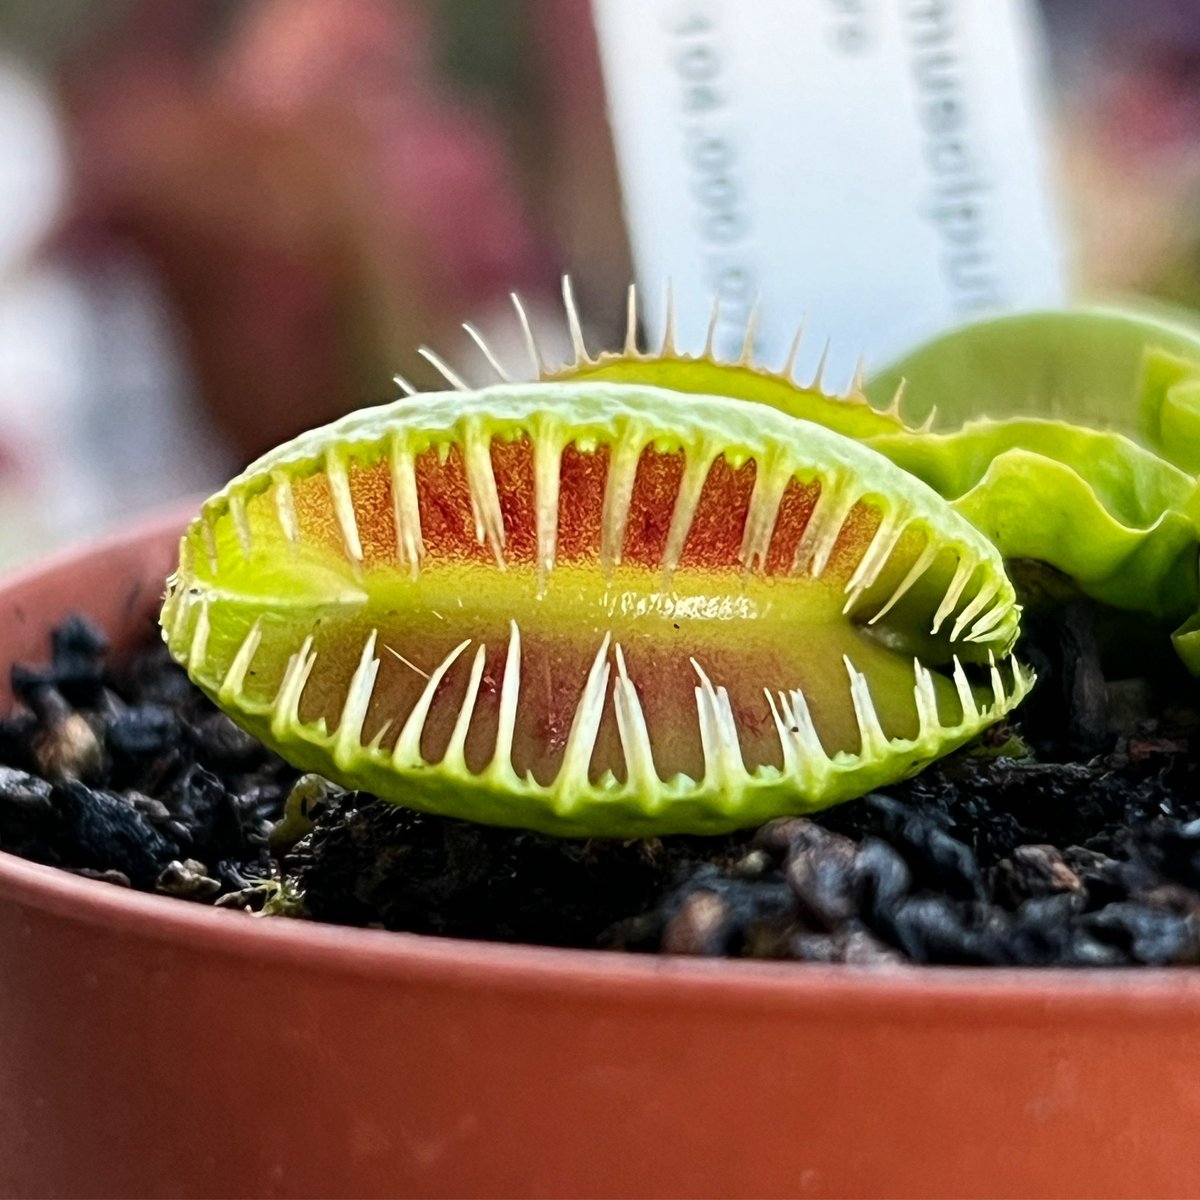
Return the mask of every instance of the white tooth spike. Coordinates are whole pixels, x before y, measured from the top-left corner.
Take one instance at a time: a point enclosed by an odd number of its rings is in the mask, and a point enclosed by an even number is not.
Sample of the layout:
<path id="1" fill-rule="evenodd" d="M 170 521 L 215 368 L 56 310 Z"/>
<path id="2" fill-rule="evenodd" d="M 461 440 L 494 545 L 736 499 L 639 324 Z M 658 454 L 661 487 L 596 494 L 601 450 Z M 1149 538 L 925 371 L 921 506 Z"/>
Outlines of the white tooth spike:
<path id="1" fill-rule="evenodd" d="M 499 698 L 497 734 L 491 768 L 500 771 L 512 771 L 511 758 L 520 687 L 521 647 L 519 627 L 513 619 L 510 623 L 510 640 L 505 663 Z"/>
<path id="2" fill-rule="evenodd" d="M 703 488 L 715 456 L 713 448 L 703 448 L 696 453 L 686 452 L 686 465 L 674 506 L 662 562 L 664 582 L 668 586 L 682 556 Z"/>
<path id="3" fill-rule="evenodd" d="M 901 410 L 907 384 L 907 380 L 902 378 L 899 382 L 887 407 L 883 410 L 885 414 L 892 416 L 899 421 L 903 421 Z"/>
<path id="4" fill-rule="evenodd" d="M 462 391 L 469 390 L 465 381 L 435 352 L 427 346 L 419 346 L 417 353 L 433 367 L 452 388 Z"/>
<path id="5" fill-rule="evenodd" d="M 1031 669 L 1026 668 L 1014 656 L 1011 660 L 1014 678 L 1013 699 L 1018 702 L 1032 689 L 1037 680 L 1036 673 Z"/>
<path id="6" fill-rule="evenodd" d="M 1011 687 L 1005 690 L 1006 700 L 1009 707 L 1014 706 L 1024 697 L 1022 671 L 1021 665 L 1014 655 L 1008 657 L 1005 661 L 1011 672 Z M 1003 675 L 1000 682 L 1003 688 Z M 999 664 L 996 669 L 999 671 Z M 993 690 L 995 686 L 993 682 Z"/>
<path id="7" fill-rule="evenodd" d="M 291 483 L 284 471 L 275 471 L 271 473 L 272 492 L 278 523 L 286 538 L 293 543 L 299 540 L 299 529 Z"/>
<path id="8" fill-rule="evenodd" d="M 556 560 L 560 497 L 561 459 L 562 448 L 559 439 L 534 430 L 531 436 L 533 459 L 535 519 L 537 540 L 537 595 L 543 595 Z"/>
<path id="9" fill-rule="evenodd" d="M 163 627 L 170 630 L 168 640 L 171 645 L 179 645 L 183 638 L 195 600 L 192 590 L 184 585 L 174 575 L 168 580 L 166 597 L 161 616 Z"/>
<path id="10" fill-rule="evenodd" d="M 782 711 L 790 736 L 794 741 L 799 763 L 801 778 L 816 783 L 825 777 L 830 767 L 831 762 L 818 736 L 806 698 L 801 689 L 794 689 L 785 695 L 782 691 L 779 696 Z"/>
<path id="11" fill-rule="evenodd" d="M 389 720 L 384 722 L 366 745 L 365 749 L 369 755 L 380 755 L 383 740 L 391 729 L 393 722 Z"/>
<path id="12" fill-rule="evenodd" d="M 704 780 L 720 787 L 723 778 L 722 761 L 721 731 L 717 719 L 715 690 L 709 678 L 693 657 L 691 661 L 699 679 L 699 685 L 694 689 L 702 750 L 705 766 Z"/>
<path id="13" fill-rule="evenodd" d="M 595 360 L 590 356 L 584 340 L 580 316 L 575 298 L 571 278 L 565 273 L 562 277 L 562 294 L 575 360 L 574 366 L 578 367 L 593 364 Z"/>
<path id="14" fill-rule="evenodd" d="M 165 580 L 164 610 L 169 607 L 173 615 L 177 612 L 180 603 L 192 603 L 187 597 L 197 595 L 199 591 L 185 583 L 185 579 L 190 579 L 193 573 L 194 557 L 188 541 L 185 537 L 181 545 L 179 566 Z M 179 635 L 173 625 L 169 641 L 176 645 Z"/>
<path id="15" fill-rule="evenodd" d="M 781 502 L 791 476 L 786 467 L 760 462 L 746 517 L 739 557 L 747 574 L 751 574 L 757 565 L 764 569 Z"/>
<path id="16" fill-rule="evenodd" d="M 405 395 L 410 397 L 418 394 L 418 388 L 409 380 L 401 374 L 398 373 L 393 375 L 393 380 Z"/>
<path id="17" fill-rule="evenodd" d="M 411 451 L 404 443 L 401 435 L 397 433 L 391 437 L 389 448 L 389 460 L 392 488 L 393 514 L 396 536 L 398 559 L 401 565 L 408 564 L 412 578 L 417 579 L 424 552 L 414 459 Z"/>
<path id="18" fill-rule="evenodd" d="M 804 337 L 805 329 L 805 324 L 803 318 L 796 330 L 780 374 L 787 378 L 793 378 L 797 360 Z"/>
<path id="19" fill-rule="evenodd" d="M 421 694 L 408 716 L 395 744 L 392 754 L 392 766 L 397 769 L 413 768 L 426 765 L 421 753 L 420 744 L 425 724 L 437 689 L 450 668 L 471 642 L 467 639 L 457 645 L 431 673 Z"/>
<path id="20" fill-rule="evenodd" d="M 280 739 L 295 731 L 301 723 L 299 709 L 303 692 L 316 661 L 316 653 L 312 650 L 313 638 L 310 634 L 297 652 L 290 657 L 272 707 L 270 727 L 273 737 Z"/>
<path id="21" fill-rule="evenodd" d="M 797 773 L 799 766 L 799 760 L 796 748 L 796 743 L 790 729 L 785 723 L 770 689 L 764 688 L 764 693 L 774 721 L 780 741 L 783 759 L 783 774 L 789 776 Z M 700 689 L 696 688 L 697 700 L 699 704 Z"/>
<path id="22" fill-rule="evenodd" d="M 792 568 L 793 574 L 800 574 L 807 569 L 813 579 L 821 578 L 843 526 L 859 496 L 839 478 L 832 476 L 823 484 L 815 506 L 796 547 Z"/>
<path id="23" fill-rule="evenodd" d="M 473 661 L 465 695 L 442 760 L 442 764 L 465 768 L 465 745 L 478 696 L 486 663 L 487 652 L 485 644 L 480 644 Z"/>
<path id="24" fill-rule="evenodd" d="M 963 711 L 961 721 L 965 724 L 978 722 L 979 718 L 979 713 L 975 698 L 961 662 L 956 654 L 953 658 L 953 679 Z"/>
<path id="25" fill-rule="evenodd" d="M 335 515 L 347 556 L 352 561 L 358 563 L 364 558 L 346 466 L 333 449 L 325 455 L 325 471 Z"/>
<path id="26" fill-rule="evenodd" d="M 971 642 L 980 642 L 994 639 L 998 634 L 996 627 L 1001 623 L 1011 610 L 1012 602 L 1006 599 L 996 604 L 978 619 L 964 640 Z"/>
<path id="27" fill-rule="evenodd" d="M 744 763 L 735 719 L 726 687 L 715 687 L 694 656 L 690 661 L 701 683 L 695 690 L 703 755 L 705 760 L 705 782 L 718 787 L 737 786 L 747 775 Z"/>
<path id="28" fill-rule="evenodd" d="M 537 539 L 538 591 L 541 595 L 555 566 L 559 517 L 561 462 L 561 447 L 558 440 L 545 436 L 532 437 L 534 460 L 535 512 Z"/>
<path id="29" fill-rule="evenodd" d="M 512 378 L 506 369 L 500 362 L 477 327 L 469 322 L 464 322 L 461 326 L 480 351 L 489 365 L 503 382 L 512 382 Z"/>
<path id="30" fill-rule="evenodd" d="M 849 676 L 851 698 L 860 735 L 860 756 L 869 759 L 883 756 L 888 752 L 889 741 L 882 729 L 874 703 L 865 676 L 856 670 L 848 656 L 843 655 L 843 661 Z"/>
<path id="31" fill-rule="evenodd" d="M 868 625 L 873 625 L 885 616 L 915 584 L 936 560 L 939 549 L 931 543 L 927 543 L 908 572 L 887 601 L 875 615 L 868 621 Z"/>
<path id="32" fill-rule="evenodd" d="M 913 431 L 919 433 L 928 433 L 932 431 L 938 414 L 937 406 L 933 406 L 924 421 Z"/>
<path id="33" fill-rule="evenodd" d="M 205 660 L 210 629 L 209 604 L 208 599 L 201 599 L 199 606 L 188 652 L 187 665 L 189 672 L 195 673 Z M 181 605 L 181 611 L 187 611 Z"/>
<path id="34" fill-rule="evenodd" d="M 866 358 L 865 354 L 860 354 L 856 360 L 855 366 L 849 389 L 848 396 L 861 396 L 866 378 Z"/>
<path id="35" fill-rule="evenodd" d="M 348 686 L 332 749 L 333 762 L 340 768 L 347 769 L 363 751 L 362 733 L 375 686 L 380 664 L 374 653 L 379 631 L 373 628 L 365 643 L 359 662 Z"/>
<path id="36" fill-rule="evenodd" d="M 624 352 L 627 356 L 634 358 L 639 356 L 637 343 L 638 323 L 637 294 L 636 285 L 631 283 L 627 290 L 626 315 L 627 319 Z"/>
<path id="37" fill-rule="evenodd" d="M 190 606 L 192 602 L 187 585 L 183 584 L 179 577 L 180 573 L 176 572 L 167 577 L 163 605 L 160 615 L 160 620 L 169 644 L 177 647 L 181 638 Z"/>
<path id="38" fill-rule="evenodd" d="M 998 669 L 994 653 L 989 650 L 989 673 L 993 691 L 994 707 L 993 711 L 998 715 L 1004 710 L 1007 697 L 1005 691 L 1002 677 Z"/>
<path id="39" fill-rule="evenodd" d="M 245 506 L 245 499 L 241 492 L 235 491 L 229 495 L 228 508 L 229 515 L 234 527 L 243 555 L 249 556 L 252 548 L 252 536 Z"/>
<path id="40" fill-rule="evenodd" d="M 590 764 L 603 714 L 611 669 L 607 659 L 612 634 L 606 633 L 591 666 L 571 724 L 560 769 L 555 781 L 555 791 L 560 796 L 566 796 L 587 786 Z"/>
<path id="41" fill-rule="evenodd" d="M 760 298 L 756 298 L 749 312 L 745 334 L 741 351 L 737 362 L 738 366 L 753 366 L 753 354 L 760 315 Z"/>
<path id="42" fill-rule="evenodd" d="M 204 513 L 201 523 L 201 533 L 207 560 L 211 573 L 215 575 L 219 569 L 219 562 L 216 536 L 210 513 Z"/>
<path id="43" fill-rule="evenodd" d="M 725 772 L 727 781 L 731 783 L 747 775 L 742 754 L 735 716 L 733 712 L 727 689 L 723 685 L 715 689 L 715 711 L 725 753 Z"/>
<path id="44" fill-rule="evenodd" d="M 261 640 L 261 617 L 256 619 L 248 631 L 232 661 L 218 690 L 218 699 L 224 705 L 230 705 L 242 695 L 242 691 L 247 673 Z"/>
<path id="45" fill-rule="evenodd" d="M 793 689 L 788 693 L 786 711 L 791 718 L 796 734 L 807 754 L 826 756 L 824 749 L 817 734 L 806 698 L 801 689 Z"/>
<path id="46" fill-rule="evenodd" d="M 936 635 L 947 618 L 954 612 L 965 589 L 979 565 L 979 559 L 961 550 L 953 577 L 933 618 L 930 634 Z"/>
<path id="47" fill-rule="evenodd" d="M 627 430 L 613 446 L 611 450 L 602 511 L 602 525 L 600 555 L 602 568 L 606 576 L 620 563 L 621 559 L 631 497 L 643 447 L 641 438 L 634 435 L 634 430 Z"/>
<path id="48" fill-rule="evenodd" d="M 850 612 L 864 592 L 874 584 L 889 560 L 903 533 L 908 514 L 896 509 L 885 514 L 869 545 L 846 586 L 847 598 L 842 611 L 844 615 Z"/>
<path id="49" fill-rule="evenodd" d="M 718 777 L 718 735 L 715 728 L 715 718 L 712 712 L 707 692 L 701 685 L 694 688 L 698 725 L 704 762 L 704 779 L 715 781 Z"/>
<path id="50" fill-rule="evenodd" d="M 713 362 L 717 361 L 715 348 L 716 342 L 716 333 L 720 317 L 720 293 L 715 293 L 707 329 L 704 349 L 702 357 Z"/>
<path id="51" fill-rule="evenodd" d="M 534 336 L 527 313 L 519 296 L 516 292 L 511 292 L 510 297 L 518 317 L 529 356 L 534 378 L 540 378 L 546 374 L 547 369 Z"/>
<path id="52" fill-rule="evenodd" d="M 504 570 L 506 565 L 503 552 L 506 540 L 501 506 L 490 453 L 490 437 L 480 424 L 472 422 L 465 432 L 463 440 L 463 457 L 477 540 L 482 545 L 486 541 L 500 570 Z"/>
<path id="53" fill-rule="evenodd" d="M 1027 676 L 1022 665 L 1014 655 L 1009 657 L 1006 661 L 1010 668 L 1012 676 L 1011 690 L 1007 693 L 1009 707 L 1013 707 L 1023 699 L 1032 685 L 1036 681 L 1036 677 L 1031 671 Z"/>
<path id="54" fill-rule="evenodd" d="M 928 736 L 937 734 L 942 727 L 937 701 L 937 696 L 932 673 L 914 658 L 914 699 L 919 721 L 918 737 L 923 739 Z"/>
<path id="55" fill-rule="evenodd" d="M 666 314 L 663 337 L 660 349 L 659 356 L 664 358 L 676 356 L 675 338 L 676 330 L 676 317 L 673 284 L 669 279 L 666 286 Z"/>
<path id="56" fill-rule="evenodd" d="M 614 689 L 614 703 L 620 740 L 624 754 L 627 773 L 627 786 L 640 792 L 653 788 L 660 782 L 655 765 L 644 712 L 635 687 L 628 675 L 622 650 L 619 644 L 614 647 L 618 676 Z"/>
<path id="57" fill-rule="evenodd" d="M 823 385 L 825 372 L 827 368 L 831 347 L 831 340 L 827 339 L 823 347 L 815 372 L 808 386 L 810 390 L 820 391 Z"/>
<path id="58" fill-rule="evenodd" d="M 950 641 L 957 641 L 967 627 L 985 608 L 998 593 L 1000 586 L 999 578 L 985 580 L 974 597 L 957 617 L 949 635 Z"/>

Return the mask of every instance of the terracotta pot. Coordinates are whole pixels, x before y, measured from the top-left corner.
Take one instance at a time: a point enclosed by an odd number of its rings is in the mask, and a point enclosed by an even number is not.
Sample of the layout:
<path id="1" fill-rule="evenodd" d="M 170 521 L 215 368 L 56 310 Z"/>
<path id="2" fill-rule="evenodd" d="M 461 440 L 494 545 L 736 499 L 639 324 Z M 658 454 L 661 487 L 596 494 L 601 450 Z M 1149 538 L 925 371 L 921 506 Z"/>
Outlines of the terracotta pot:
<path id="1" fill-rule="evenodd" d="M 0 1191 L 9 1196 L 758 1195 L 1185 1195 L 1200 1192 L 1200 976 L 1193 973 L 852 969 L 648 958 L 484 944 L 260 919 L 127 891 L 0 855 Z M 47 629 L 70 610 L 86 610 L 123 646 L 146 634 L 183 520 L 176 515 L 104 545 L 24 572 L 0 588 L 4 661 L 42 659 Z"/>

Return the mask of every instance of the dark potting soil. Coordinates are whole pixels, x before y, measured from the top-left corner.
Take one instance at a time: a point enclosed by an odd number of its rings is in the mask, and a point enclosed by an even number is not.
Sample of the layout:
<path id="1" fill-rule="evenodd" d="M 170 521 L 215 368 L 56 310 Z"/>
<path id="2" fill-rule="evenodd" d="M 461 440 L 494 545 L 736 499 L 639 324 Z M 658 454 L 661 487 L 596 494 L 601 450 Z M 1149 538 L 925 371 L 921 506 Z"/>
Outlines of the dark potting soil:
<path id="1" fill-rule="evenodd" d="M 952 756 L 914 779 L 809 818 L 779 819 L 756 830 L 720 838 L 675 837 L 631 842 L 565 840 L 423 815 L 298 774 L 221 714 L 193 687 L 148 629 L 147 647 L 124 666 L 109 664 L 103 638 L 82 618 L 71 619 L 53 633 L 50 664 L 13 669 L 17 713 L 0 721 L 0 849 L 118 885 L 274 915 L 454 936 L 584 947 L 832 962 L 1069 965 L 1200 963 L 1200 712 L 1178 701 L 1200 699 L 1194 681 L 1167 668 L 1165 679 L 1105 680 L 1088 609 L 1077 605 L 1029 623 L 1022 649 L 1040 671 L 1040 686 L 1021 712 L 1021 739 L 1007 729 L 992 730 L 983 746 Z"/>

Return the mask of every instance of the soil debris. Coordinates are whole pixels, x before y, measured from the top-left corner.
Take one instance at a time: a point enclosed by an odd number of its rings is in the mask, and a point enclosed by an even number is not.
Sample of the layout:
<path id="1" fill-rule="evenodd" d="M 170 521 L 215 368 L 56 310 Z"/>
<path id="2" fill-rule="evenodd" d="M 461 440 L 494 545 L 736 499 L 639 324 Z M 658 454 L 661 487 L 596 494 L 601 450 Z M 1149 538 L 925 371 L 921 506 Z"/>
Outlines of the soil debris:
<path id="1" fill-rule="evenodd" d="M 21 707 L 0 721 L 0 848 L 89 877 L 209 903 L 273 877 L 275 871 L 266 840 L 297 773 L 235 726 L 192 686 L 147 629 L 147 646 L 124 668 L 108 664 L 106 640 L 85 618 L 72 617 L 52 633 L 49 665 L 13 667 L 12 689 Z"/>
<path id="2" fill-rule="evenodd" d="M 104 638 L 80 617 L 54 631 L 48 666 L 21 666 L 12 672 L 18 711 L 0 721 L 0 848 L 94 879 L 232 910 L 447 936 L 704 956 L 736 956 L 875 966 L 903 963 L 1102 966 L 1200 963 L 1200 709 L 1184 704 L 1190 679 L 1104 678 L 1098 632 L 1087 611 L 1068 607 L 1059 617 L 1034 620 L 1039 639 L 1031 647 L 1044 681 L 1019 730 L 992 730 L 973 753 L 953 755 L 906 782 L 820 814 L 773 821 L 757 830 L 720 838 L 677 837 L 639 841 L 569 841 L 420 814 L 297 772 L 262 747 L 201 696 L 155 641 L 121 668 L 108 663 Z"/>

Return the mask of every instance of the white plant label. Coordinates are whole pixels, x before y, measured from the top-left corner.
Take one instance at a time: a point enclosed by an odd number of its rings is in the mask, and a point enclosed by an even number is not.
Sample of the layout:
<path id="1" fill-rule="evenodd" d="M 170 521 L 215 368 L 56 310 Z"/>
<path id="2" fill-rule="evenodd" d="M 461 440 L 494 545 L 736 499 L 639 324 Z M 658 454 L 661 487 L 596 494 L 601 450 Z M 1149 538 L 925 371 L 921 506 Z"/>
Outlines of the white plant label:
<path id="1" fill-rule="evenodd" d="M 593 7 L 647 332 L 654 337 L 664 329 L 666 281 L 674 286 L 680 346 L 702 346 L 715 294 L 721 299 L 716 348 L 725 355 L 738 352 L 754 300 L 761 300 L 758 344 L 762 362 L 782 362 L 800 320 L 807 326 L 801 366 L 813 367 L 827 339 L 831 343 L 830 384 L 847 381 L 860 353 L 876 368 L 941 328 L 990 313 L 1064 303 L 1065 271 L 1047 169 L 1038 91 L 1038 28 L 1026 0 L 594 0 Z"/>

